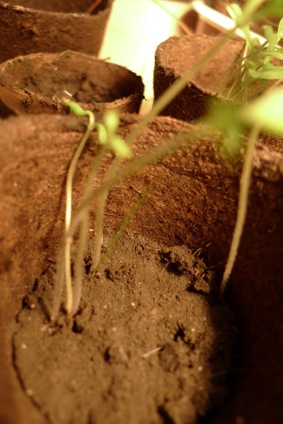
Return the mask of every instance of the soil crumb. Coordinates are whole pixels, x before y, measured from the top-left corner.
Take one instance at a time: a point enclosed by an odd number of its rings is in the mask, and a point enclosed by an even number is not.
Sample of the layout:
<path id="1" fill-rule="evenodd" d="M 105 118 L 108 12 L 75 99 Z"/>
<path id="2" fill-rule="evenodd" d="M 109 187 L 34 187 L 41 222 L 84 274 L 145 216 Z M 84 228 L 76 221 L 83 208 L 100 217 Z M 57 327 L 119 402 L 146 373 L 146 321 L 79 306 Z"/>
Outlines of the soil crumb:
<path id="1" fill-rule="evenodd" d="M 46 419 L 46 423 L 57 424 L 193 424 L 223 401 L 226 391 L 226 371 L 230 368 L 235 331 L 232 316 L 227 307 L 219 301 L 213 273 L 205 267 L 204 263 L 185 246 L 167 247 L 141 237 L 134 237 L 124 234 L 99 270 L 95 278 L 91 278 L 88 261 L 79 312 L 69 323 L 62 312 L 56 325 L 50 325 L 47 315 L 53 293 L 54 266 L 50 266 L 36 282 L 23 301 L 23 306 L 18 315 L 13 341 L 14 365 L 25 393 L 40 410 Z"/>

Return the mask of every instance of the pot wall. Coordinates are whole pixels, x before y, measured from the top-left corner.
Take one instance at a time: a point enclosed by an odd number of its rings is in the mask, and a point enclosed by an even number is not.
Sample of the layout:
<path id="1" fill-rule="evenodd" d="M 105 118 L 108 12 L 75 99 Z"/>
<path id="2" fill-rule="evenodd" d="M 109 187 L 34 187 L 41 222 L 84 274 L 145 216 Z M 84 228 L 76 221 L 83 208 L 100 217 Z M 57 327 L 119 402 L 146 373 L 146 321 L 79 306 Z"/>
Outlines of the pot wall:
<path id="1" fill-rule="evenodd" d="M 4 423 L 40 423 L 36 408 L 32 409 L 29 399 L 23 395 L 12 366 L 11 339 L 14 318 L 20 306 L 23 295 L 37 277 L 55 257 L 63 225 L 62 189 L 67 165 L 84 128 L 83 121 L 75 118 L 55 116 L 15 117 L 1 123 L 2 127 L 0 170 L 2 203 L 0 208 L 1 230 L 1 294 L 0 298 L 1 332 L 4 336 L 1 354 L 0 380 L 4 381 L 0 413 Z M 279 423 L 283 415 L 281 397 L 283 389 L 283 380 L 279 378 L 283 350 L 282 329 L 282 293 L 283 185 L 283 167 L 282 156 L 260 146 L 254 156 L 254 170 L 247 222 L 236 266 L 232 276 L 227 294 L 227 298 L 236 315 L 239 328 L 239 341 L 237 361 L 231 375 L 233 383 L 232 397 L 215 416 L 210 418 L 208 422 L 225 424 L 236 422 L 243 416 L 245 422 L 254 424 Z M 113 233 L 139 194 L 149 185 L 152 189 L 152 194 L 136 215 L 127 231 L 133 234 L 140 234 L 171 245 L 184 243 L 194 249 L 201 248 L 207 258 L 208 264 L 221 271 L 225 262 L 235 219 L 238 190 L 239 168 L 223 162 L 214 148 L 213 141 L 209 136 L 206 141 L 196 142 L 159 163 L 148 166 L 128 182 L 122 183 L 111 192 L 105 220 L 107 233 Z M 168 118 L 158 118 L 143 133 L 135 145 L 136 154 L 164 142 L 183 130 L 190 128 L 188 124 Z M 78 193 L 96 142 L 94 134 L 89 147 L 84 153 L 76 179 Z M 129 115 L 122 117 L 121 132 L 124 136 L 136 122 L 138 118 Z"/>
<path id="2" fill-rule="evenodd" d="M 0 1 L 0 62 L 21 55 L 39 52 L 61 52 L 67 50 L 72 50 L 94 55 L 98 55 L 102 42 L 107 22 L 109 17 L 111 1 L 103 2 L 105 8 L 95 15 L 84 13 L 82 11 L 86 12 L 89 4 L 94 2 L 77 1 L 77 8 L 73 9 L 68 7 L 66 11 L 66 6 L 69 2 L 61 2 L 63 6 L 61 7 L 60 2 L 48 11 L 29 8 L 6 3 Z M 31 1 L 27 3 L 22 2 L 23 5 L 27 4 L 30 8 L 34 3 L 35 7 L 39 4 Z M 73 13 L 62 13 L 69 11 Z"/>
<path id="3" fill-rule="evenodd" d="M 124 67 L 95 58 L 96 57 L 69 51 L 59 54 L 39 53 L 17 57 L 0 64 L 0 98 L 3 102 L 4 106 L 19 114 L 59 113 L 64 114 L 68 113 L 63 100 L 68 97 L 79 104 L 83 109 L 95 112 L 103 112 L 114 107 L 121 112 L 138 113 L 143 97 L 144 86 L 141 77 Z"/>

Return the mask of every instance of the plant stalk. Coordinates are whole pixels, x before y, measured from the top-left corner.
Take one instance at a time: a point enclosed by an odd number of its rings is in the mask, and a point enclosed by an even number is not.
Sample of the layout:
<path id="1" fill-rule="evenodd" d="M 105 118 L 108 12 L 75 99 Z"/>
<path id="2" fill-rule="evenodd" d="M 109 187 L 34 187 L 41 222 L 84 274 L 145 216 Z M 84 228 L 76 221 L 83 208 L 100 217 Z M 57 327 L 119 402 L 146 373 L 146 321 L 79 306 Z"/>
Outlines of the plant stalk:
<path id="1" fill-rule="evenodd" d="M 95 271 L 99 263 L 101 254 L 101 247 L 103 240 L 103 225 L 104 213 L 107 199 L 108 195 L 108 190 L 106 190 L 98 197 L 97 201 L 96 224 L 95 236 L 94 247 L 92 254 L 92 259 L 91 272 Z"/>
<path id="2" fill-rule="evenodd" d="M 94 128 L 95 124 L 94 116 L 91 112 L 80 110 L 78 114 L 88 116 L 89 120 L 88 126 L 75 152 L 68 170 L 66 184 L 66 198 L 65 221 L 65 232 L 62 246 L 59 250 L 58 261 L 58 268 L 55 279 L 55 290 L 56 298 L 53 305 L 51 316 L 51 320 L 55 321 L 57 318 L 60 306 L 60 301 L 62 296 L 63 286 L 63 281 L 65 276 L 66 290 L 66 312 L 69 317 L 72 315 L 73 307 L 72 277 L 71 276 L 71 248 L 73 237 L 69 234 L 72 220 L 72 188 L 74 175 L 77 163 L 89 137 Z M 74 104 L 72 102 L 67 102 L 66 106 Z M 62 266 L 63 262 L 65 266 Z"/>
<path id="3" fill-rule="evenodd" d="M 253 165 L 252 167 L 254 147 L 258 137 L 259 131 L 258 127 L 254 127 L 251 131 L 247 143 L 246 152 L 245 152 L 242 172 L 240 181 L 240 185 L 238 207 L 236 221 L 229 253 L 220 288 L 220 292 L 223 294 L 225 290 L 233 268 L 235 263 L 242 235 L 247 213 L 249 191 L 251 180 Z"/>

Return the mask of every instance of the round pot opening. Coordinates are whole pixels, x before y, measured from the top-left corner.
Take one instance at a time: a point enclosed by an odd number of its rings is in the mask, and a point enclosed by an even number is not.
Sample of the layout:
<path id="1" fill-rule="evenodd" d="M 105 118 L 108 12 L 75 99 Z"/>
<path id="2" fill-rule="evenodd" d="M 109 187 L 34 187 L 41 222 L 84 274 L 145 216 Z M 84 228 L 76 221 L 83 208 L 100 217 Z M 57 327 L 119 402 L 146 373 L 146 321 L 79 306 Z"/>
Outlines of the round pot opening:
<path id="1" fill-rule="evenodd" d="M 11 109 L 18 113 L 52 113 L 57 112 L 64 113 L 65 109 L 63 103 L 63 99 L 70 99 L 79 103 L 86 109 L 94 111 L 103 111 L 109 108 L 117 108 L 121 111 L 138 112 L 143 96 L 144 87 L 141 78 L 124 67 L 110 63 L 82 54 L 68 51 L 60 54 L 39 53 L 15 58 L 0 65 L 1 72 L 0 83 L 0 96 L 3 102 Z"/>

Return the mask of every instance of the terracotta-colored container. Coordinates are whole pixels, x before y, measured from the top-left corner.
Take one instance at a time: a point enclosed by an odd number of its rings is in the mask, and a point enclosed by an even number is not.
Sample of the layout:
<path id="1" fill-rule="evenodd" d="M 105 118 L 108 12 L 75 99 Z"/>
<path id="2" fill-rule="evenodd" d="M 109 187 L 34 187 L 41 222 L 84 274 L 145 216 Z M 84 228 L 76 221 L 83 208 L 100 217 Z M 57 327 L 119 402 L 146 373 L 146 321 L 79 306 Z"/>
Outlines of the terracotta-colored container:
<path id="1" fill-rule="evenodd" d="M 138 112 L 143 96 L 144 87 L 141 78 L 124 67 L 104 61 L 79 53 L 69 51 L 62 53 L 39 53 L 18 57 L 5 62 L 0 65 L 0 98 L 6 107 L 17 113 L 67 113 L 63 103 L 63 99 L 70 99 L 77 102 L 84 108 L 96 112 L 102 112 L 110 108 L 116 108 L 123 112 Z"/>
<path id="2" fill-rule="evenodd" d="M 12 365 L 11 328 L 26 289 L 31 287 L 35 278 L 44 270 L 50 257 L 54 257 L 63 226 L 63 208 L 61 197 L 67 165 L 82 134 L 81 121 L 73 117 L 39 116 L 15 117 L 1 123 L 0 188 L 1 251 L 0 320 L 1 337 L 0 352 L 0 411 L 1 423 L 26 424 L 46 422 L 28 397 L 23 394 Z M 230 376 L 232 388 L 229 399 L 213 417 L 208 417 L 206 422 L 219 424 L 238 423 L 261 424 L 282 422 L 283 412 L 282 403 L 283 381 L 280 377 L 283 348 L 282 276 L 283 204 L 282 190 L 283 178 L 283 157 L 259 145 L 254 155 L 254 169 L 250 193 L 248 214 L 240 250 L 227 292 L 226 297 L 236 316 L 239 335 L 235 366 L 225 371 Z M 107 223 L 106 233 L 113 233 L 131 206 L 133 193 L 141 193 L 145 187 L 151 186 L 153 191 L 128 229 L 131 235 L 139 234 L 170 245 L 187 245 L 194 249 L 202 249 L 210 266 L 221 272 L 225 263 L 235 221 L 240 168 L 220 159 L 213 140 L 208 135 L 206 140 L 192 143 L 162 161 L 147 166 L 131 179 L 122 183 L 111 192 L 105 219 Z M 186 123 L 163 117 L 156 119 L 141 135 L 135 143 L 134 151 L 141 152 L 168 141 L 178 133 L 191 128 Z M 86 151 L 80 163 L 76 187 L 79 194 L 82 181 L 93 155 L 93 151 Z M 122 117 L 120 131 L 125 136 L 137 123 L 138 117 L 127 115 Z M 96 141 L 94 132 L 92 142 Z"/>
<path id="3" fill-rule="evenodd" d="M 204 116 L 211 104 L 215 100 L 223 102 L 229 102 L 229 91 L 235 80 L 241 66 L 241 56 L 244 46 L 242 41 L 230 39 L 224 42 L 216 53 L 202 66 L 200 70 L 193 75 L 184 88 L 163 110 L 161 114 L 190 122 Z M 181 76 L 190 69 L 215 46 L 219 40 L 218 37 L 201 34 L 194 34 L 178 37 L 172 37 L 160 44 L 157 48 L 155 56 L 154 83 L 154 94 L 155 100 Z M 247 98 L 252 99 L 260 95 L 265 90 L 273 84 L 273 80 L 266 81 L 266 83 L 261 80 L 256 80 L 247 87 Z M 273 64 L 281 66 L 281 61 L 276 59 Z"/>
<path id="4" fill-rule="evenodd" d="M 17 0 L 15 1 L 0 2 L 0 62 L 21 55 L 39 52 L 61 52 L 67 50 L 71 50 L 83 52 L 88 54 L 97 55 L 101 46 L 105 29 L 109 16 L 111 8 L 112 0 L 101 0 L 93 10 L 93 14 L 87 13 L 94 4 L 94 0 L 77 0 L 73 1 L 57 0 L 44 1 L 38 0 Z"/>
<path id="5" fill-rule="evenodd" d="M 229 68 L 239 59 L 243 44 L 232 40 L 228 40 L 216 55 L 211 58 L 191 79 L 178 96 L 167 105 L 162 112 L 163 115 L 170 116 L 190 122 L 203 116 L 207 112 L 208 103 L 214 96 L 224 100 L 223 91 L 228 88 L 229 80 Z M 154 94 L 155 100 L 171 85 L 209 51 L 216 42 L 218 38 L 212 36 L 192 34 L 188 36 L 172 37 L 160 44 L 157 48 L 155 56 L 154 81 Z"/>

